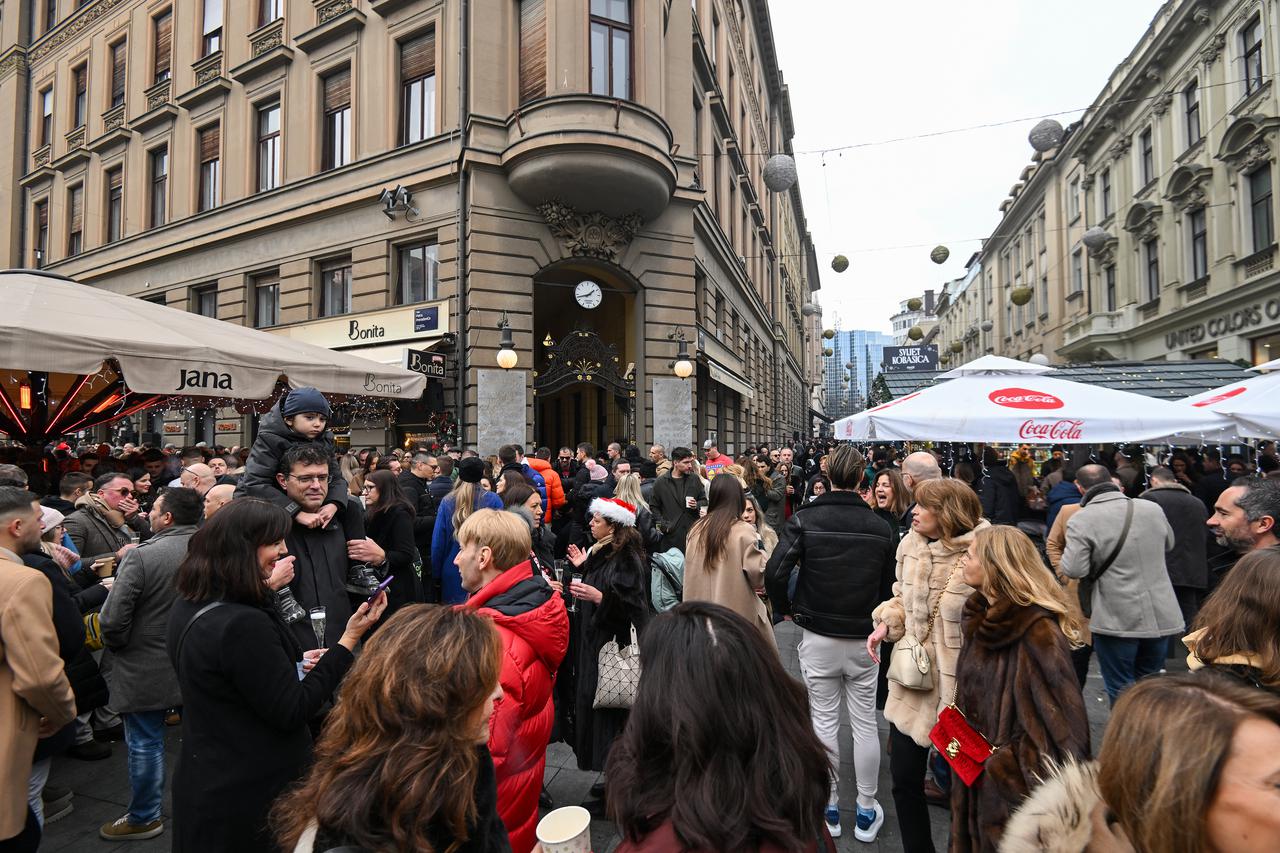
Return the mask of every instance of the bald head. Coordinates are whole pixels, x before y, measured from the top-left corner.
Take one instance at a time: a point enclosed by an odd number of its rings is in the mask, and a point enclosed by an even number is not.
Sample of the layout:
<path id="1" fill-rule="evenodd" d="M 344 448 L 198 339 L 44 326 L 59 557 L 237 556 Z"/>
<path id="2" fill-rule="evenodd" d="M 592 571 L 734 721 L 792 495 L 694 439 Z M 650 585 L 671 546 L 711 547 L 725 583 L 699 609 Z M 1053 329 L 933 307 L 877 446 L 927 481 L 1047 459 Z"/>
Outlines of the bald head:
<path id="1" fill-rule="evenodd" d="M 1111 482 L 1111 473 L 1105 466 L 1098 464 L 1089 464 L 1079 468 L 1076 473 L 1076 482 L 1079 489 L 1082 493 L 1095 486 Z"/>
<path id="2" fill-rule="evenodd" d="M 216 477 L 210 467 L 203 463 L 192 463 L 183 469 L 181 475 L 181 485 L 186 488 L 192 488 L 202 495 L 207 495 L 208 491 L 216 485 Z"/>
<path id="3" fill-rule="evenodd" d="M 902 468 L 904 481 L 908 488 L 914 489 L 914 486 L 922 482 L 942 478 L 942 473 L 936 458 L 929 452 L 922 451 L 909 454 L 903 461 Z"/>
<path id="4" fill-rule="evenodd" d="M 209 489 L 205 496 L 203 513 L 206 520 L 211 518 L 227 503 L 233 498 L 235 487 L 229 484 L 218 484 Z"/>

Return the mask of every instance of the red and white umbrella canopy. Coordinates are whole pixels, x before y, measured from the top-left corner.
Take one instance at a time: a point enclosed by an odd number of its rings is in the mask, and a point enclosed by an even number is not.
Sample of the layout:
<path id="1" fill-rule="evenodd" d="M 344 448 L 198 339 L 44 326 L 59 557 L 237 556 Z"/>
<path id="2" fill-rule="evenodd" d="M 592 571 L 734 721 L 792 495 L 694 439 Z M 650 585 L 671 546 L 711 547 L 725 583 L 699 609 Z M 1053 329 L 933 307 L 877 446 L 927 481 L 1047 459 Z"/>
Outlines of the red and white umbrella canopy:
<path id="1" fill-rule="evenodd" d="M 1209 411 L 1228 417 L 1236 423 L 1241 436 L 1264 438 L 1275 438 L 1280 435 L 1280 359 L 1252 369 L 1257 370 L 1268 369 L 1272 372 L 1211 390 L 1178 401 L 1196 410 Z"/>
<path id="2" fill-rule="evenodd" d="M 1237 433 L 1232 422 L 1214 412 L 1116 390 L 1021 371 L 1017 373 L 967 373 L 838 421 L 833 428 L 836 439 L 905 441 L 918 440 L 1085 444 L 1176 440 L 1217 441 Z"/>

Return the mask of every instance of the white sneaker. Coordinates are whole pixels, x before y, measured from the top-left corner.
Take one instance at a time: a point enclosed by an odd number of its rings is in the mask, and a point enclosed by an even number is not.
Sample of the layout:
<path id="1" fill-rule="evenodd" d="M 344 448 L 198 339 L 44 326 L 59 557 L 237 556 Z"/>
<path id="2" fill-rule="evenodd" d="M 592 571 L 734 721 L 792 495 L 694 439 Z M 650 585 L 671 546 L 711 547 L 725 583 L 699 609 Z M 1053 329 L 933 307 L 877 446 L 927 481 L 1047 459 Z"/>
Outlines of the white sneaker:
<path id="1" fill-rule="evenodd" d="M 858 841 L 867 843 L 874 842 L 884 821 L 885 815 L 883 808 L 877 801 L 872 809 L 856 808 L 855 837 Z"/>
<path id="2" fill-rule="evenodd" d="M 833 839 L 841 836 L 842 831 L 839 818 L 839 811 L 837 806 L 833 805 L 829 805 L 825 812 L 825 821 L 830 835 Z"/>

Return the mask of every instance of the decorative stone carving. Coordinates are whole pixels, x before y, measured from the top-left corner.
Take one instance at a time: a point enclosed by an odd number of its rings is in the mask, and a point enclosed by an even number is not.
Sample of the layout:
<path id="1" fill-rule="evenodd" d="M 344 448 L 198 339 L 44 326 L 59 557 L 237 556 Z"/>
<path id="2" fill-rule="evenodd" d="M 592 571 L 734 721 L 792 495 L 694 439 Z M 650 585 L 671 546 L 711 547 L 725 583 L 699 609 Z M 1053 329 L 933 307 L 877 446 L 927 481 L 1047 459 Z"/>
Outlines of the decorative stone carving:
<path id="1" fill-rule="evenodd" d="M 1169 92 L 1163 92 L 1153 100 L 1153 113 L 1158 117 L 1163 117 L 1167 112 L 1171 104 L 1172 96 Z"/>
<path id="2" fill-rule="evenodd" d="M 1257 115 L 1247 115 L 1238 119 L 1229 126 L 1215 156 L 1233 169 L 1243 172 L 1251 171 L 1259 165 L 1274 158 L 1271 140 L 1280 128 L 1280 118 Z"/>
<path id="3" fill-rule="evenodd" d="M 353 8 L 353 4 L 352 0 L 328 0 L 328 2 L 317 2 L 317 8 L 318 24 L 324 24 Z"/>
<path id="4" fill-rule="evenodd" d="M 1081 185 L 1082 190 L 1087 191 L 1091 189 L 1095 182 L 1095 175 L 1092 173 L 1086 173 L 1081 179 Z"/>
<path id="5" fill-rule="evenodd" d="M 76 40 L 87 29 L 91 28 L 100 19 L 106 16 L 116 8 L 124 4 L 127 0 L 99 0 L 96 3 L 76 10 L 69 19 L 61 22 L 51 37 L 32 51 L 29 56 L 29 61 L 33 65 L 41 61 L 44 57 L 57 50 L 70 41 Z"/>
<path id="6" fill-rule="evenodd" d="M 1131 135 L 1125 134 L 1118 137 L 1108 150 L 1108 155 L 1113 159 L 1117 159 L 1124 155 L 1130 148 L 1132 140 Z"/>
<path id="7" fill-rule="evenodd" d="M 1207 25 L 1211 22 L 1212 17 L 1208 9 L 1202 7 L 1197 9 L 1196 9 L 1192 16 L 1194 21 L 1202 26 Z"/>
<path id="8" fill-rule="evenodd" d="M 82 126 L 68 133 L 65 137 L 67 148 L 72 149 L 83 147 L 85 142 L 86 136 L 85 128 Z"/>
<path id="9" fill-rule="evenodd" d="M 14 73 L 25 72 L 29 69 L 26 52 L 22 47 L 16 46 L 0 57 L 0 81 L 4 81 Z"/>
<path id="10" fill-rule="evenodd" d="M 171 80 L 164 80 L 154 85 L 145 91 L 146 99 L 146 107 L 147 111 L 153 110 L 170 102 Z"/>
<path id="11" fill-rule="evenodd" d="M 1214 170 L 1206 166 L 1183 166 L 1174 170 L 1169 180 L 1164 197 L 1181 211 L 1195 211 L 1208 205 L 1208 186 Z"/>
<path id="12" fill-rule="evenodd" d="M 250 35 L 251 57 L 256 58 L 275 48 L 283 46 L 283 19 L 280 19 Z"/>
<path id="13" fill-rule="evenodd" d="M 1207 66 L 1212 66 L 1218 59 L 1225 47 L 1226 39 L 1226 32 L 1220 32 L 1212 35 L 1207 42 L 1205 47 L 1200 51 L 1200 60 Z"/>
<path id="14" fill-rule="evenodd" d="M 223 53 L 219 51 L 200 61 L 193 66 L 195 74 L 195 88 L 203 85 L 215 79 L 221 75 Z"/>
<path id="15" fill-rule="evenodd" d="M 1249 172 L 1263 163 L 1272 160 L 1273 156 L 1270 143 L 1262 138 L 1253 142 L 1236 160 L 1236 168 L 1243 172 Z"/>
<path id="16" fill-rule="evenodd" d="M 108 133 L 123 126 L 125 114 L 125 105 L 121 105 L 103 114 L 104 133 Z"/>
<path id="17" fill-rule="evenodd" d="M 33 170 L 49 164 L 50 160 L 50 146 L 46 145 L 34 151 L 33 158 Z"/>
<path id="18" fill-rule="evenodd" d="M 538 206 L 538 210 L 552 232 L 563 244 L 566 250 L 573 255 L 617 262 L 619 253 L 626 248 L 644 223 L 637 213 L 616 219 L 599 212 L 583 214 L 558 201 L 552 201 Z"/>
<path id="19" fill-rule="evenodd" d="M 1141 243 L 1158 236 L 1160 221 L 1162 214 L 1162 208 L 1159 204 L 1152 202 L 1140 202 L 1131 206 L 1125 218 L 1124 229 L 1134 235 Z"/>

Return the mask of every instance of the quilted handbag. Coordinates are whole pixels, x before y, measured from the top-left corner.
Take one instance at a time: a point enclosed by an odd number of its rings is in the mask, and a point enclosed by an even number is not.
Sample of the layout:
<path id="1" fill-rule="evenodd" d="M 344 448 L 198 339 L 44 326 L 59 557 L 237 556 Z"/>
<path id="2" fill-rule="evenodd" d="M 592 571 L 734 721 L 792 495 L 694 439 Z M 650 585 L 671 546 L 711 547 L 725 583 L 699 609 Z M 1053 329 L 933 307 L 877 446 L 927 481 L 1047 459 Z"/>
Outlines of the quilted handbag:
<path id="1" fill-rule="evenodd" d="M 907 632 L 895 643 L 891 653 L 886 678 L 909 690 L 930 691 L 934 686 L 932 660 L 924 644 L 930 637 L 947 589 L 958 568 L 958 563 L 950 573 L 939 594 L 928 620 L 924 637 L 919 639 Z"/>
<path id="2" fill-rule="evenodd" d="M 598 681 L 593 703 L 594 709 L 630 709 L 635 702 L 641 671 L 640 651 L 635 626 L 631 625 L 630 644 L 621 648 L 614 638 L 609 639 L 600 650 L 598 657 Z"/>
<path id="3" fill-rule="evenodd" d="M 939 753 L 967 786 L 972 786 L 983 771 L 985 762 L 997 751 L 967 720 L 955 705 L 951 704 L 944 708 L 930 734 L 930 740 Z"/>

